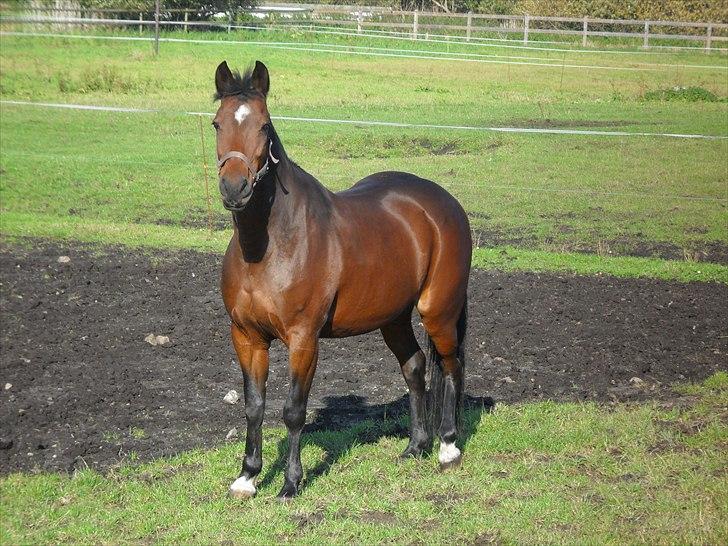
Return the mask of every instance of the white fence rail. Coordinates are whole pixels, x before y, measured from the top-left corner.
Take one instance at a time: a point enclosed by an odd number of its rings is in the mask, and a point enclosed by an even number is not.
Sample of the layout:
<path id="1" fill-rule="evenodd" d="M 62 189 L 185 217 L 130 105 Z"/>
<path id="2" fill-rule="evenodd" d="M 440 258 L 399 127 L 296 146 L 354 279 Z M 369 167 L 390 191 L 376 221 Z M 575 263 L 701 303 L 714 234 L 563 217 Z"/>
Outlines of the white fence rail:
<path id="1" fill-rule="evenodd" d="M 448 37 L 468 42 L 488 34 L 508 35 L 527 45 L 537 34 L 581 37 L 581 46 L 588 47 L 590 37 L 607 37 L 632 39 L 646 48 L 657 46 L 656 42 L 694 42 L 709 52 L 713 50 L 726 51 L 726 47 L 717 47 L 715 44 L 728 42 L 728 24 L 678 21 L 648 21 L 583 17 L 583 18 L 457 13 L 446 13 L 397 11 L 380 8 L 305 5 L 297 7 L 262 6 L 246 13 L 243 18 L 237 20 L 230 16 L 217 17 L 207 20 L 199 20 L 197 13 L 190 10 L 161 9 L 159 15 L 153 10 L 146 12 L 134 12 L 126 10 L 30 8 L 21 14 L 2 13 L 0 23 L 61 25 L 93 25 L 138 27 L 140 34 L 144 27 L 179 27 L 186 31 L 191 27 L 222 28 L 229 32 L 235 28 L 280 28 L 304 26 L 345 30 L 358 34 L 374 33 L 409 36 L 413 39 L 429 38 L 431 33 L 445 32 Z"/>

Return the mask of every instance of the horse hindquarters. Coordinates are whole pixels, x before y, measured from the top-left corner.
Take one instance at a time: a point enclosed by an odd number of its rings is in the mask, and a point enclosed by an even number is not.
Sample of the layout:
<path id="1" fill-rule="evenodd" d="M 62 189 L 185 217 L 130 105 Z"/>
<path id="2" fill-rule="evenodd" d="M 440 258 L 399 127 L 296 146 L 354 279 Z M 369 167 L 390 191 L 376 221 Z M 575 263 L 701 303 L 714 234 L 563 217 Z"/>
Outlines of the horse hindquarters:
<path id="1" fill-rule="evenodd" d="M 464 379 L 464 341 L 467 323 L 467 287 L 470 270 L 472 247 L 469 225 L 466 214 L 453 197 L 449 196 L 451 206 L 442 208 L 432 222 L 434 244 L 426 279 L 417 304 L 424 328 L 429 338 L 429 368 L 431 380 L 428 399 L 429 420 L 431 431 L 438 431 L 441 441 L 439 458 L 442 469 L 457 465 L 460 461 L 460 451 L 455 445 L 460 426 L 462 398 Z"/>

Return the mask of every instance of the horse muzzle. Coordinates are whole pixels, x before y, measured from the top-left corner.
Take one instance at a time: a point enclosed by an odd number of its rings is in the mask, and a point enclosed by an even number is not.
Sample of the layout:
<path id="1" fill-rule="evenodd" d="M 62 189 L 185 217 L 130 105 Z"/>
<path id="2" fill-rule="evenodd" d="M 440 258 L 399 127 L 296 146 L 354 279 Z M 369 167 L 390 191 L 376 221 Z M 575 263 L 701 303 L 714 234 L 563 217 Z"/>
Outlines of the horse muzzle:
<path id="1" fill-rule="evenodd" d="M 219 188 L 222 196 L 223 206 L 228 210 L 236 212 L 242 210 L 247 204 L 253 192 L 252 185 L 243 177 L 235 177 L 221 176 L 219 180 Z"/>

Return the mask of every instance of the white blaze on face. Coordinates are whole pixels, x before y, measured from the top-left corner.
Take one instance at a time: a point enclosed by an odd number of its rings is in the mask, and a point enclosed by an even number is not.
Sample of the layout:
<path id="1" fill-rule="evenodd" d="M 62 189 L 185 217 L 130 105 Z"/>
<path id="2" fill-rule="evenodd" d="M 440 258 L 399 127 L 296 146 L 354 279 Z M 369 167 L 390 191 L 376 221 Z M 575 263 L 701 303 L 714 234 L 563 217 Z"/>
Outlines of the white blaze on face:
<path id="1" fill-rule="evenodd" d="M 255 478 L 249 479 L 241 476 L 232 483 L 229 489 L 230 496 L 237 498 L 248 498 L 254 496 L 256 493 Z"/>
<path id="2" fill-rule="evenodd" d="M 238 124 L 242 124 L 243 120 L 247 117 L 250 112 L 250 108 L 246 104 L 242 104 L 237 109 L 234 114 L 235 119 Z"/>
<path id="3" fill-rule="evenodd" d="M 439 463 L 444 464 L 450 463 L 454 461 L 459 458 L 461 453 L 454 443 L 449 443 L 443 442 L 440 444 L 439 457 Z"/>

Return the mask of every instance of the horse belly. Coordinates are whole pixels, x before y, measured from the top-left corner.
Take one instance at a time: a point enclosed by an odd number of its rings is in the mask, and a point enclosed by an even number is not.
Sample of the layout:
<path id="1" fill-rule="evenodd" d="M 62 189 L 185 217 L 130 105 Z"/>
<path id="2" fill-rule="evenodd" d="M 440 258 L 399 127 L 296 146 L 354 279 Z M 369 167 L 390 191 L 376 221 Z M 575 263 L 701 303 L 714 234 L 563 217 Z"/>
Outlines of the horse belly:
<path id="1" fill-rule="evenodd" d="M 417 299 L 423 276 L 420 272 L 421 267 L 413 261 L 412 256 L 404 256 L 400 255 L 383 260 L 374 267 L 366 267 L 362 264 L 351 268 L 345 284 L 341 285 L 333 305 L 333 314 L 324 332 L 325 337 L 344 337 L 366 333 L 378 329 L 394 320 L 406 310 L 412 308 Z"/>
<path id="2" fill-rule="evenodd" d="M 337 300 L 335 312 L 333 318 L 322 331 L 322 337 L 332 337 L 336 338 L 353 336 L 374 331 L 391 322 L 405 311 L 408 307 L 412 306 L 412 298 L 399 297 L 388 301 L 378 301 L 372 298 L 365 301 L 358 300 L 354 301 Z"/>

